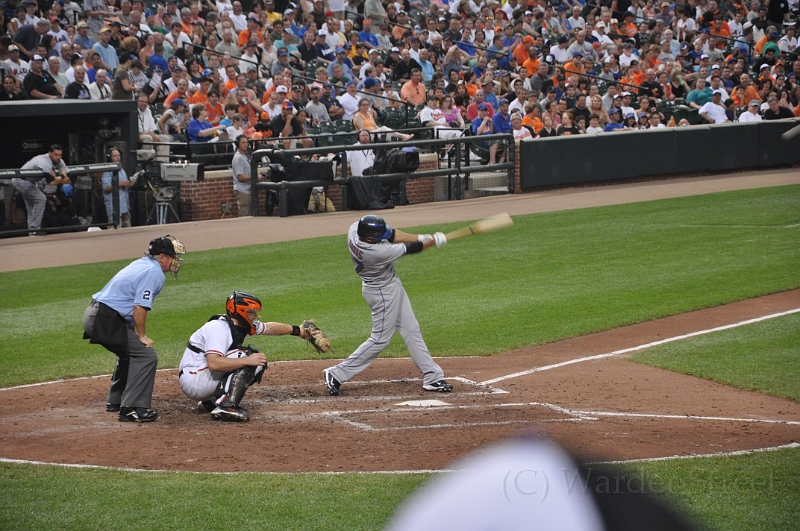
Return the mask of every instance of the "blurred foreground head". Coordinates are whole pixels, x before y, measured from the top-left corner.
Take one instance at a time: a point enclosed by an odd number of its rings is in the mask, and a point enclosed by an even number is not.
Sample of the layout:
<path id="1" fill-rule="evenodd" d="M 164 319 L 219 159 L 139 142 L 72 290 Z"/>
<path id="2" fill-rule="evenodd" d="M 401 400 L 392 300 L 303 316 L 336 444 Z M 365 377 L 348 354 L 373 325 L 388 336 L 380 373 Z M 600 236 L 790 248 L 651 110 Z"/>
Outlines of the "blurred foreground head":
<path id="1" fill-rule="evenodd" d="M 532 437 L 514 438 L 486 448 L 450 465 L 451 473 L 438 474 L 410 496 L 398 510 L 387 526 L 387 531 L 410 531 L 434 527 L 438 530 L 481 531 L 527 531 L 550 530 L 565 531 L 642 530 L 656 531 L 696 529 L 682 515 L 649 493 L 652 487 L 639 477 L 607 465 L 578 465 L 568 453 L 553 443 Z"/>

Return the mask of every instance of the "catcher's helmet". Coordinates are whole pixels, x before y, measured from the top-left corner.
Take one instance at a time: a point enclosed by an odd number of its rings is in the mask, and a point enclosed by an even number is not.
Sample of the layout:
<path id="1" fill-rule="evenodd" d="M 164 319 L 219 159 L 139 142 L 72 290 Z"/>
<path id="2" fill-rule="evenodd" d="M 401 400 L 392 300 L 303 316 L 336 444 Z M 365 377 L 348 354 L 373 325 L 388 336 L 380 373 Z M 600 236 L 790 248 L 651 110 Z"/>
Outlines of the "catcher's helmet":
<path id="1" fill-rule="evenodd" d="M 359 222 L 357 231 L 359 238 L 363 241 L 370 243 L 377 243 L 390 237 L 392 229 L 388 226 L 383 218 L 373 215 L 368 215 L 361 218 Z"/>
<path id="2" fill-rule="evenodd" d="M 238 291 L 234 291 L 232 295 L 227 299 L 226 306 L 227 313 L 230 317 L 234 317 L 243 322 L 241 324 L 247 323 L 250 328 L 249 335 L 256 335 L 256 330 L 253 322 L 258 319 L 257 312 L 262 309 L 262 305 L 260 299 L 248 293 Z"/>

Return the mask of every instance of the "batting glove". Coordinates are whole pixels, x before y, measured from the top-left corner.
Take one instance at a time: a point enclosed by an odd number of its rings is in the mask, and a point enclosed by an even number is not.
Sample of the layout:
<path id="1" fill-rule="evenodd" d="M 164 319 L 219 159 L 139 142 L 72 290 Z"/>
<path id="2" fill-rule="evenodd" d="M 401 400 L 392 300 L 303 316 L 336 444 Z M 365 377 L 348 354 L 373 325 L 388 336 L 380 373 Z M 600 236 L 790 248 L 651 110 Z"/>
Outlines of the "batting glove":
<path id="1" fill-rule="evenodd" d="M 444 233 L 440 232 L 436 232 L 433 236 L 435 243 L 436 247 L 440 247 L 444 246 L 447 242 L 447 239 Z"/>

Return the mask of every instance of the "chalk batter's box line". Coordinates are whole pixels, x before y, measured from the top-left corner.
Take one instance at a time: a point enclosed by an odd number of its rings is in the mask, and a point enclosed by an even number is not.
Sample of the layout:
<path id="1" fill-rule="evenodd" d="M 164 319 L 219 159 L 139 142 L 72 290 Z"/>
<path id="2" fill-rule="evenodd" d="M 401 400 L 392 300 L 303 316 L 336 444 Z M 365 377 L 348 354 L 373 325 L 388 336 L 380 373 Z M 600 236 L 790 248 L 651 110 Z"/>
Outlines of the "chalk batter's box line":
<path id="1" fill-rule="evenodd" d="M 493 425 L 518 424 L 526 423 L 531 424 L 559 422 L 574 422 L 597 421 L 604 417 L 611 418 L 620 417 L 665 420 L 685 420 L 707 422 L 737 422 L 794 425 L 800 425 L 800 421 L 777 419 L 764 419 L 740 417 L 728 417 L 689 415 L 681 415 L 646 413 L 635 413 L 604 411 L 591 411 L 566 408 L 553 404 L 541 402 L 492 404 L 457 406 L 427 406 L 422 409 L 426 411 L 437 411 L 516 407 L 544 407 L 568 416 L 568 418 L 560 419 L 500 421 L 449 423 L 443 423 L 430 425 L 394 426 L 379 428 L 366 423 L 351 420 L 345 417 L 358 414 L 365 415 L 379 414 L 406 413 L 420 410 L 415 406 L 407 406 L 373 409 L 353 410 L 349 411 L 343 410 L 317 413 L 316 415 L 324 416 L 353 426 L 366 431 L 393 431 L 405 429 L 420 429 L 456 427 L 460 428 Z"/>

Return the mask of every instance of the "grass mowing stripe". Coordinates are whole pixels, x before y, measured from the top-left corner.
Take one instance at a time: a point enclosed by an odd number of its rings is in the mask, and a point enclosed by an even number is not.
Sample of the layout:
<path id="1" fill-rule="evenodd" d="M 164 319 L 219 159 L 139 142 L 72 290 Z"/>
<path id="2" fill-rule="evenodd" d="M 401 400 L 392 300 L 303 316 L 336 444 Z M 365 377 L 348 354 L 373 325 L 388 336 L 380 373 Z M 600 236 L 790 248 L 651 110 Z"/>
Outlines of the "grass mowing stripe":
<path id="1" fill-rule="evenodd" d="M 696 338 L 673 344 L 660 346 L 630 357 L 634 361 L 712 380 L 736 387 L 763 392 L 800 401 L 800 314 L 790 315 Z"/>
<path id="2" fill-rule="evenodd" d="M 771 227 L 797 222 L 800 186 L 790 186 L 517 217 L 515 228 L 487 238 L 471 237 L 400 261 L 397 268 L 411 297 L 428 345 L 435 356 L 489 354 L 527 345 L 544 343 L 800 286 L 796 268 L 800 255 L 797 229 L 777 231 L 766 228 L 731 229 L 723 225 L 734 223 Z M 227 295 L 235 288 L 257 293 L 265 303 L 263 318 L 292 323 L 313 316 L 332 339 L 335 353 L 349 353 L 369 335 L 369 309 L 363 301 L 342 236 L 189 254 L 178 281 L 169 280 L 148 321 L 148 334 L 155 339 L 163 367 L 176 367 L 187 337 L 212 314 L 219 312 Z M 66 283 L 50 269 L 0 274 L 5 296 L 0 301 L 0 338 L 7 354 L 0 359 L 0 386 L 111 372 L 114 357 L 82 340 L 81 315 L 90 298 L 126 261 L 82 266 Z M 291 338 L 258 338 L 253 341 L 274 360 L 306 358 L 310 353 Z M 396 337 L 384 355 L 408 355 L 402 341 Z M 710 225 L 706 228 L 682 228 L 685 223 Z M 56 319 L 48 318 L 52 307 L 63 313 Z"/>

